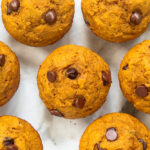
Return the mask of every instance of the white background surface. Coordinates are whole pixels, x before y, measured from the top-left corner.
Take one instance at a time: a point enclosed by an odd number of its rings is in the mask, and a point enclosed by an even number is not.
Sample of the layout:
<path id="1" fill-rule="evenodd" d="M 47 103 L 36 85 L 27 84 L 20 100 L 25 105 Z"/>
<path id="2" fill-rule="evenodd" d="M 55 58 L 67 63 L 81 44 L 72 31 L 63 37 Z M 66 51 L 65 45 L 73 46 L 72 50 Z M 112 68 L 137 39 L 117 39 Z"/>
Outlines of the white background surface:
<path id="1" fill-rule="evenodd" d="M 121 112 L 123 107 L 124 112 L 131 112 L 142 121 L 150 128 L 150 116 L 140 112 L 136 111 L 129 105 L 124 97 L 123 97 L 119 87 L 118 78 L 118 72 L 121 60 L 128 50 L 134 45 L 142 41 L 150 38 L 150 28 L 141 36 L 137 39 L 129 42 L 120 44 L 110 43 L 103 40 L 97 37 L 88 29 L 84 23 L 82 16 L 81 9 L 81 0 L 76 0 L 76 10 L 73 25 L 70 31 L 66 34 L 64 38 L 58 42 L 50 46 L 38 48 L 30 47 L 23 45 L 11 38 L 9 34 L 6 31 L 3 25 L 2 20 L 0 20 L 0 40 L 9 45 L 11 49 L 15 52 L 19 59 L 21 66 L 21 80 L 19 88 L 17 92 L 13 98 L 4 106 L 0 108 L 0 115 L 14 115 L 24 119 L 31 123 L 41 136 L 44 147 L 44 150 L 78 150 L 80 138 L 86 127 L 94 120 L 100 116 L 107 113 L 114 112 Z M 60 118 L 55 117 L 50 115 L 50 114 L 39 97 L 38 92 L 37 83 L 36 79 L 39 66 L 44 60 L 51 52 L 53 50 L 61 46 L 68 44 L 75 44 L 84 46 L 98 53 L 106 60 L 109 65 L 111 69 L 113 82 L 106 102 L 100 110 L 91 116 L 84 119 L 72 120 L 67 120 Z"/>

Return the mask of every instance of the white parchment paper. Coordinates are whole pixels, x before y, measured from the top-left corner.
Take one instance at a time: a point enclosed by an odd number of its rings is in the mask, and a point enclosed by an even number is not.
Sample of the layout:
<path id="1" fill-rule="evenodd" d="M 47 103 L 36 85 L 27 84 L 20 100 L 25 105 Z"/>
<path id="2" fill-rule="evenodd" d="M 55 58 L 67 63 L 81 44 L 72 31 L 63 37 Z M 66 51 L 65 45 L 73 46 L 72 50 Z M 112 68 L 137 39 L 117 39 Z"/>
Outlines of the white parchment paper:
<path id="1" fill-rule="evenodd" d="M 15 52 L 19 59 L 21 66 L 21 80 L 19 88 L 12 100 L 2 107 L 0 107 L 0 115 L 12 115 L 17 116 L 26 120 L 32 124 L 34 128 L 38 131 L 41 137 L 44 146 L 44 150 L 78 150 L 80 137 L 88 125 L 94 120 L 100 116 L 107 113 L 114 112 L 124 112 L 129 113 L 137 117 L 142 121 L 150 128 L 150 115 L 139 112 L 134 109 L 126 100 L 123 96 L 120 89 L 118 81 L 118 72 L 121 60 L 128 50 L 136 44 L 150 38 L 150 28 L 141 36 L 137 39 L 129 42 L 120 44 L 110 43 L 101 39 L 97 37 L 88 29 L 84 23 L 82 16 L 81 9 L 81 0 L 76 0 L 76 9 L 73 26 L 70 31 L 66 34 L 64 38 L 56 43 L 50 46 L 38 48 L 31 47 L 21 44 L 13 39 L 6 31 L 3 25 L 2 20 L 0 20 L 0 40 L 9 45 L 11 49 Z M 91 116 L 83 119 L 73 120 L 67 120 L 51 116 L 50 114 L 39 97 L 38 92 L 37 83 L 36 79 L 39 66 L 44 60 L 51 52 L 53 50 L 59 47 L 68 44 L 75 44 L 87 47 L 101 55 L 109 65 L 111 69 L 113 82 L 108 95 L 106 102 L 100 110 Z"/>

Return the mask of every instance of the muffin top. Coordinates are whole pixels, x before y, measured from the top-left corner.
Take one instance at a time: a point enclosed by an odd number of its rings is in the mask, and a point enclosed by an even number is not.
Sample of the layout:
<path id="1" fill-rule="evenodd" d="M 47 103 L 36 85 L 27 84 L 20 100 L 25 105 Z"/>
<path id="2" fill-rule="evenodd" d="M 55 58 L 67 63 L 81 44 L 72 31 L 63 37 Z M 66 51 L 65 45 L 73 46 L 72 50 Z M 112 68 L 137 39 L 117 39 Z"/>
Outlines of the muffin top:
<path id="1" fill-rule="evenodd" d="M 145 125 L 135 118 L 127 114 L 119 113 L 113 113 L 111 114 L 105 115 L 92 123 L 86 130 L 83 135 L 80 142 L 80 146 L 79 150 L 149 150 L 150 148 L 150 134 L 149 130 L 145 127 Z"/>
<path id="2" fill-rule="evenodd" d="M 66 118 L 81 118 L 89 115 L 96 111 L 104 102 L 106 98 L 109 88 L 111 84 L 111 74 L 109 68 L 107 64 L 100 56 L 88 49 L 84 47 L 73 45 L 66 45 L 55 50 L 50 54 L 42 64 L 39 70 L 38 77 L 38 82 L 39 92 L 41 97 L 52 114 L 59 116 L 62 116 Z"/>
<path id="3" fill-rule="evenodd" d="M 95 0 L 82 0 L 82 7 L 84 18 L 86 23 L 91 29 L 95 34 L 104 39 L 113 42 L 124 42 L 133 39 L 137 37 L 143 33 L 147 27 L 150 21 L 150 1 L 146 0 Z"/>
<path id="4" fill-rule="evenodd" d="M 6 29 L 14 38 L 22 43 L 33 46 L 43 46 L 51 44 L 55 42 L 61 38 L 70 28 L 73 20 L 74 12 L 74 0 L 21 0 L 2 0 L 2 16 L 4 25 Z"/>
<path id="5" fill-rule="evenodd" d="M 0 149 L 3 150 L 39 150 L 43 150 L 42 143 L 39 135 L 31 125 L 25 121 L 16 117 L 12 116 L 4 116 L 0 117 Z"/>

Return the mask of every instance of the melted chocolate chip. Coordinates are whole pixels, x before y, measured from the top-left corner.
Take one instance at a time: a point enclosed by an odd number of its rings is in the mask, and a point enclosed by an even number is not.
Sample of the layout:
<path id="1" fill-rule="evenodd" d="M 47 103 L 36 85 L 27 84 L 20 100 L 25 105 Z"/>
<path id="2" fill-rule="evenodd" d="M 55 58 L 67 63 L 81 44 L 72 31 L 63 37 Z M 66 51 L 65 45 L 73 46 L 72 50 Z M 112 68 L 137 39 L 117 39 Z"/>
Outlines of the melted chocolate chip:
<path id="1" fill-rule="evenodd" d="M 69 79 L 73 79 L 72 80 L 77 78 L 78 74 L 78 71 L 74 68 L 69 68 L 66 73 Z"/>
<path id="2" fill-rule="evenodd" d="M 148 89 L 145 85 L 141 85 L 136 88 L 136 93 L 139 97 L 143 98 L 147 96 L 148 94 Z"/>
<path id="3" fill-rule="evenodd" d="M 4 66 L 5 62 L 5 55 L 1 54 L 0 55 L 0 67 Z"/>
<path id="4" fill-rule="evenodd" d="M 9 137 L 5 137 L 4 141 L 3 142 L 4 146 L 6 146 L 14 144 L 14 139 L 13 139 Z"/>
<path id="5" fill-rule="evenodd" d="M 128 69 L 128 64 L 126 65 L 121 69 L 126 70 Z"/>
<path id="6" fill-rule="evenodd" d="M 18 147 L 15 145 L 11 145 L 7 146 L 6 150 L 18 150 Z"/>
<path id="7" fill-rule="evenodd" d="M 102 75 L 103 85 L 105 86 L 111 83 L 111 73 L 110 72 L 106 73 L 105 71 L 102 71 Z"/>
<path id="8" fill-rule="evenodd" d="M 139 139 L 139 142 L 142 143 L 143 147 L 143 150 L 146 150 L 147 146 L 147 144 L 143 139 Z"/>
<path id="9" fill-rule="evenodd" d="M 20 0 L 13 0 L 8 4 L 7 5 L 7 14 L 10 14 L 14 11 L 18 11 L 18 10 L 20 6 Z"/>
<path id="10" fill-rule="evenodd" d="M 50 111 L 51 114 L 56 116 L 59 117 L 64 117 L 64 115 L 62 113 L 55 109 L 51 110 Z"/>
<path id="11" fill-rule="evenodd" d="M 45 14 L 45 19 L 46 23 L 50 24 L 51 25 L 55 23 L 57 19 L 57 15 L 55 10 L 53 9 L 49 11 Z"/>
<path id="12" fill-rule="evenodd" d="M 47 74 L 47 79 L 51 82 L 55 82 L 56 78 L 57 77 L 56 72 L 52 71 L 48 71 Z"/>
<path id="13" fill-rule="evenodd" d="M 117 140 L 118 136 L 118 135 L 115 128 L 109 128 L 108 130 L 107 128 L 106 136 L 107 140 L 112 142 L 113 141 Z"/>
<path id="14" fill-rule="evenodd" d="M 135 25 L 137 25 L 141 23 L 142 19 L 142 13 L 140 11 L 136 11 L 134 12 L 133 12 L 130 18 L 130 22 L 134 24 Z"/>
<path id="15" fill-rule="evenodd" d="M 84 107 L 86 100 L 81 94 L 80 96 L 76 96 L 76 97 L 74 101 L 73 106 L 78 107 L 76 108 L 82 109 Z"/>

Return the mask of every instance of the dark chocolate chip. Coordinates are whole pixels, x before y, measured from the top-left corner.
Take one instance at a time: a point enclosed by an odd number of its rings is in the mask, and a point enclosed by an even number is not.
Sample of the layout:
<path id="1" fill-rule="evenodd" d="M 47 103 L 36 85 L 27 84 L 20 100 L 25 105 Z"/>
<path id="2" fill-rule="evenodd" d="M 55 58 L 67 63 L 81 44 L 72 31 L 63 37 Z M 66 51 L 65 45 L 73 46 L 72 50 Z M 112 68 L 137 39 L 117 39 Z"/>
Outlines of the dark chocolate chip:
<path id="1" fill-rule="evenodd" d="M 69 68 L 66 73 L 69 79 L 73 79 L 72 80 L 77 78 L 78 74 L 78 71 L 74 68 Z"/>
<path id="2" fill-rule="evenodd" d="M 107 128 L 106 135 L 107 140 L 112 142 L 113 141 L 117 140 L 118 136 L 118 135 L 115 128 L 109 128 L 108 130 Z"/>
<path id="3" fill-rule="evenodd" d="M 62 113 L 55 109 L 51 110 L 50 109 L 50 113 L 53 115 L 60 117 L 64 117 L 64 115 Z"/>
<path id="4" fill-rule="evenodd" d="M 143 139 L 139 139 L 139 142 L 142 143 L 143 147 L 143 150 L 146 150 L 147 146 L 147 144 Z"/>
<path id="5" fill-rule="evenodd" d="M 102 71 L 102 75 L 103 85 L 105 86 L 111 83 L 111 73 L 110 72 L 106 73 L 105 71 Z"/>
<path id="6" fill-rule="evenodd" d="M 78 97 L 77 95 L 74 101 L 73 106 L 78 107 L 76 108 L 82 109 L 84 107 L 86 100 L 82 95 L 79 95 Z"/>
<path id="7" fill-rule="evenodd" d="M 5 137 L 4 141 L 3 142 L 4 146 L 6 146 L 14 144 L 14 139 L 13 139 L 9 137 Z"/>
<path id="8" fill-rule="evenodd" d="M 13 10 L 14 11 L 18 11 L 18 10 L 20 6 L 20 0 L 12 0 L 7 6 L 7 14 L 11 14 Z"/>
<path id="9" fill-rule="evenodd" d="M 56 78 L 57 77 L 56 72 L 52 71 L 48 71 L 47 74 L 47 79 L 51 82 L 55 82 Z"/>
<path id="10" fill-rule="evenodd" d="M 89 21 L 85 18 L 84 20 L 86 25 L 90 26 L 90 25 Z"/>
<path id="11" fill-rule="evenodd" d="M 121 69 L 126 70 L 128 69 L 128 64 L 126 65 Z"/>
<path id="12" fill-rule="evenodd" d="M 95 144 L 94 149 L 95 150 L 105 150 L 100 147 L 100 143 L 97 144 Z"/>
<path id="13" fill-rule="evenodd" d="M 140 11 L 136 11 L 134 12 L 133 12 L 130 18 L 130 22 L 134 24 L 135 25 L 137 25 L 141 23 L 142 19 L 142 13 Z"/>
<path id="14" fill-rule="evenodd" d="M 139 97 L 143 98 L 147 96 L 148 94 L 148 89 L 145 85 L 141 85 L 136 88 L 136 93 Z"/>
<path id="15" fill-rule="evenodd" d="M 7 146 L 6 150 L 18 150 L 18 147 L 17 146 L 12 144 L 12 145 Z"/>
<path id="16" fill-rule="evenodd" d="M 5 62 L 5 55 L 1 54 L 0 55 L 0 67 L 4 66 Z"/>
<path id="17" fill-rule="evenodd" d="M 51 10 L 49 10 L 45 15 L 45 19 L 46 23 L 50 24 L 51 25 L 55 23 L 57 19 L 57 15 L 55 10 L 53 9 Z"/>

